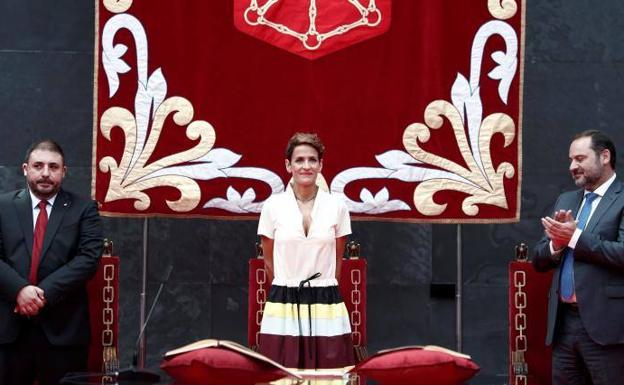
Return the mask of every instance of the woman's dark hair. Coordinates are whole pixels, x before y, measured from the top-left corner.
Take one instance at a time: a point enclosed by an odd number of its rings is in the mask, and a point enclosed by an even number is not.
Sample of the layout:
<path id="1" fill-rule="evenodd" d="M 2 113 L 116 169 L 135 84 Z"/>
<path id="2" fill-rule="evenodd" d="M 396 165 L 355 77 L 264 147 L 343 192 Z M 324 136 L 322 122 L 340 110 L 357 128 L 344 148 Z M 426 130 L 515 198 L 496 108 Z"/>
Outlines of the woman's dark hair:
<path id="1" fill-rule="evenodd" d="M 292 136 L 288 142 L 285 152 L 286 159 L 291 160 L 292 155 L 294 148 L 300 145 L 308 145 L 312 147 L 316 150 L 318 154 L 319 160 L 322 159 L 325 147 L 316 133 L 307 133 L 297 132 Z"/>

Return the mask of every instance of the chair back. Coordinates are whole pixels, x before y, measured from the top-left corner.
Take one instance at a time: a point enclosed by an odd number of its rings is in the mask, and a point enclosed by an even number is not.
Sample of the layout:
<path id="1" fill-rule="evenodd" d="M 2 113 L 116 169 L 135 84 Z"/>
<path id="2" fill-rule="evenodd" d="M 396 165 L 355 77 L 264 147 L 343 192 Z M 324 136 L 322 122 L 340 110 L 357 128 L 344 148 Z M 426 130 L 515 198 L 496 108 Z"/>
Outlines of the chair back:
<path id="1" fill-rule="evenodd" d="M 548 294 L 553 271 L 546 273 L 542 273 L 535 271 L 531 263 L 526 261 L 514 261 L 509 263 L 509 348 L 510 352 L 509 385 L 551 385 L 551 373 L 552 351 L 550 347 L 545 345 L 545 341 L 547 325 Z"/>
<path id="2" fill-rule="evenodd" d="M 103 256 L 100 261 L 97 272 L 87 285 L 88 289 L 91 332 L 91 341 L 89 349 L 88 368 L 89 372 L 106 372 L 117 371 L 119 364 L 117 348 L 118 344 L 118 311 L 119 277 L 119 258 L 115 256 Z"/>

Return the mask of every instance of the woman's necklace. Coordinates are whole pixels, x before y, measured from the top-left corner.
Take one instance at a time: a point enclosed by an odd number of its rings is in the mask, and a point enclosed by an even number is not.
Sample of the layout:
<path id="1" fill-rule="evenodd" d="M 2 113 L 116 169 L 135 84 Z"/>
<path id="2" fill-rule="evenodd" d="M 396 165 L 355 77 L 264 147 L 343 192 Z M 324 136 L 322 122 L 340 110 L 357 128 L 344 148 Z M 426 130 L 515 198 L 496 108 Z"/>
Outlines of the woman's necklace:
<path id="1" fill-rule="evenodd" d="M 295 195 L 296 200 L 300 202 L 301 203 L 306 203 L 312 201 L 316 198 L 318 191 L 318 187 L 317 187 L 313 195 L 307 198 L 301 198 L 294 192 L 294 188 L 293 190 L 293 194 Z"/>

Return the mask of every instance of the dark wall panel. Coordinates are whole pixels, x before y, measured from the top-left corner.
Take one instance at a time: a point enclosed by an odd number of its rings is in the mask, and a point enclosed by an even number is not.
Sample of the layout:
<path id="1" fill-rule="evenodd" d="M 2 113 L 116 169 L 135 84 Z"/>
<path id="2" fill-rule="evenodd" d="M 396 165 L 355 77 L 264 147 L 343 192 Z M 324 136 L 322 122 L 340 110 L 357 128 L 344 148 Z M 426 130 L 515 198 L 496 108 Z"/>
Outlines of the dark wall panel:
<path id="1" fill-rule="evenodd" d="M 522 240 L 532 245 L 542 234 L 538 218 L 549 214 L 552 202 L 560 191 L 573 188 L 566 170 L 568 141 L 573 132 L 589 128 L 600 128 L 611 134 L 621 146 L 624 142 L 622 95 L 624 84 L 624 2 L 608 0 L 597 3 L 578 0 L 527 1 L 527 15 L 523 143 L 522 210 L 520 223 L 499 225 L 462 225 L 464 282 L 463 315 L 464 349 L 483 367 L 475 384 L 507 384 L 507 264 L 513 257 L 513 245 Z M 0 2 L 0 128 L 4 140 L 0 156 L 0 190 L 7 191 L 24 185 L 19 167 L 27 144 L 40 137 L 54 137 L 65 145 L 70 172 L 65 187 L 86 195 L 90 192 L 91 159 L 94 5 L 91 0 L 7 0 Z M 238 221 L 149 219 L 149 304 L 169 263 L 175 267 L 148 329 L 148 366 L 157 367 L 163 351 L 202 338 L 224 338 L 246 343 L 247 261 L 254 253 L 256 221 Z M 435 344 L 455 348 L 455 302 L 453 296 L 430 295 L 431 282 L 449 288 L 455 281 L 456 226 L 412 224 L 353 222 L 353 238 L 362 242 L 362 253 L 369 262 L 368 312 L 370 351 L 404 344 Z M 138 331 L 143 219 L 104 218 L 106 235 L 115 240 L 115 249 L 122 259 L 120 302 L 122 365 L 129 365 Z"/>

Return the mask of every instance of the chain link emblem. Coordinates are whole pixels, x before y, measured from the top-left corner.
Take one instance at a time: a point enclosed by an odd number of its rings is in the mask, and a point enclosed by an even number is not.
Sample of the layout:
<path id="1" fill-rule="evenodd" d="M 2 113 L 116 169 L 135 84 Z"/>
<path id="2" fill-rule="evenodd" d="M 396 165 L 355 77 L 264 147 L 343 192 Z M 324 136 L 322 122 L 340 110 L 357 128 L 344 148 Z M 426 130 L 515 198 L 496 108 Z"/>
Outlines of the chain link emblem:
<path id="1" fill-rule="evenodd" d="M 514 385 L 528 385 L 528 365 L 525 360 L 525 356 L 528 346 L 526 333 L 527 325 L 527 319 L 525 311 L 527 304 L 527 296 L 524 290 L 526 283 L 526 273 L 523 271 L 515 271 L 513 275 L 513 282 L 515 290 L 514 295 L 514 306 L 517 312 L 514 318 L 513 324 L 515 337 L 513 340 L 512 353 L 512 365 L 514 376 Z"/>

